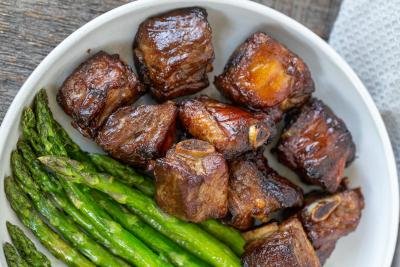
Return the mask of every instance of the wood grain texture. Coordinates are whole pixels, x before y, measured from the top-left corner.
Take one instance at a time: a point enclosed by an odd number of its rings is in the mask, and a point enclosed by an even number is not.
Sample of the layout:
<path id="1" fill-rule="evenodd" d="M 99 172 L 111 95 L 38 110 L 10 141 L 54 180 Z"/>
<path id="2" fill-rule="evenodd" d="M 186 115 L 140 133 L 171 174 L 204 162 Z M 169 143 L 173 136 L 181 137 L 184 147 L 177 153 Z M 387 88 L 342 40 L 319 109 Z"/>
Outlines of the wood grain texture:
<path id="1" fill-rule="evenodd" d="M 101 1 L 93 0 L 84 1 L 64 0 L 0 0 L 0 120 L 1 122 L 9 105 L 23 83 L 34 69 L 49 52 L 70 34 L 84 24 L 103 13 L 130 1 L 127 0 L 105 0 Z M 329 36 L 330 31 L 340 6 L 341 0 L 257 0 L 257 2 L 264 4 L 280 11 L 292 17 L 312 30 L 325 39 Z"/>

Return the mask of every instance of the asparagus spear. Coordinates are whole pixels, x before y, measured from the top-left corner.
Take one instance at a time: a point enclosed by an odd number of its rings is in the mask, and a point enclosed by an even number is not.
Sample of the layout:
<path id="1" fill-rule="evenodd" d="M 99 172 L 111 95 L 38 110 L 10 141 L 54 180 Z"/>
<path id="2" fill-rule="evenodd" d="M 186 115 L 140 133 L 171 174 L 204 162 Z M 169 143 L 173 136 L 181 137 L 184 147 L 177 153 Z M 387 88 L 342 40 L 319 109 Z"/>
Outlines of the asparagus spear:
<path id="1" fill-rule="evenodd" d="M 86 163 L 94 169 L 96 168 L 104 172 L 106 172 L 119 179 L 123 182 L 131 186 L 134 186 L 144 193 L 150 196 L 154 195 L 155 189 L 154 184 L 148 179 L 131 168 L 117 161 L 106 155 L 94 154 L 89 154 L 81 149 L 68 135 L 64 129 L 55 121 L 47 104 L 47 98 L 45 90 L 42 89 L 36 100 L 37 102 L 41 102 L 41 107 L 48 107 L 44 110 L 47 115 L 43 116 L 48 120 L 50 125 L 55 125 L 62 143 L 65 144 L 68 156 L 78 161 Z M 226 244 L 239 256 L 242 254 L 245 241 L 238 231 L 215 220 L 210 220 L 202 223 L 201 222 L 202 228 Z"/>
<path id="2" fill-rule="evenodd" d="M 47 192 L 59 192 L 59 193 L 63 192 L 62 188 L 58 181 L 55 177 L 51 176 L 43 169 L 43 165 L 37 160 L 37 157 L 31 148 L 27 143 L 20 139 L 17 144 L 17 148 L 20 152 L 23 157 L 26 161 L 30 172 L 36 183 L 40 185 L 41 189 Z"/>
<path id="3" fill-rule="evenodd" d="M 29 267 L 28 263 L 22 258 L 20 256 L 14 246 L 7 242 L 3 244 L 3 248 L 4 254 L 6 258 L 7 263 L 9 267 Z"/>
<path id="4" fill-rule="evenodd" d="M 242 236 L 239 231 L 231 227 L 225 225 L 215 220 L 209 219 L 211 220 L 204 221 L 199 224 L 205 230 L 214 236 L 219 240 L 227 244 L 236 254 L 236 255 L 241 256 L 244 251 L 245 240 Z"/>
<path id="5" fill-rule="evenodd" d="M 67 217 L 58 210 L 49 199 L 42 195 L 38 186 L 32 179 L 28 170 L 24 163 L 21 155 L 14 151 L 11 157 L 11 163 L 14 175 L 18 180 L 23 191 L 30 196 L 37 210 L 47 219 L 50 224 L 62 234 L 64 238 L 77 248 L 80 252 L 86 256 L 97 265 L 107 267 L 115 266 L 116 267 L 120 266 L 120 262 L 117 259 L 101 246 L 87 236 L 86 233 L 82 232 L 76 224 L 68 217 Z"/>
<path id="6" fill-rule="evenodd" d="M 36 96 L 34 100 L 34 105 L 36 117 L 36 128 L 41 145 L 43 146 L 44 152 L 52 151 L 52 154 L 59 155 L 68 156 L 66 151 L 64 145 L 58 137 L 56 127 L 53 119 L 52 114 L 48 106 L 47 94 L 44 89 L 41 89 Z"/>
<path id="7" fill-rule="evenodd" d="M 155 192 L 155 188 L 153 182 L 148 178 L 138 173 L 133 169 L 113 159 L 106 155 L 96 154 L 89 154 L 92 160 L 98 169 L 102 171 L 110 174 L 115 177 L 120 179 L 120 181 L 130 186 L 134 186 L 147 195 L 152 196 Z"/>
<path id="8" fill-rule="evenodd" d="M 58 175 L 71 182 L 84 184 L 88 186 L 106 193 L 119 203 L 125 204 L 149 224 L 175 241 L 205 261 L 216 266 L 240 266 L 240 261 L 236 256 L 229 248 L 201 229 L 197 225 L 185 222 L 162 212 L 157 206 L 154 200 L 135 189 L 131 188 L 120 182 L 110 175 L 102 174 L 87 170 L 84 165 L 78 162 L 64 157 L 49 156 L 39 157 L 39 160 Z"/>
<path id="9" fill-rule="evenodd" d="M 36 126 L 36 120 L 35 115 L 33 111 L 30 107 L 26 107 L 23 111 L 22 116 L 21 123 L 23 135 L 25 139 L 29 141 L 32 146 L 37 151 L 41 151 L 42 149 L 41 145 L 38 142 L 38 136 L 36 131 L 34 130 Z"/>
<path id="10" fill-rule="evenodd" d="M 49 267 L 51 266 L 50 262 L 44 254 L 37 250 L 35 246 L 32 241 L 28 238 L 20 228 L 14 225 L 7 221 L 6 224 L 8 232 L 14 245 L 23 259 L 32 266 L 42 267 Z"/>
<path id="11" fill-rule="evenodd" d="M 118 255 L 136 266 L 165 266 L 168 264 L 160 259 L 160 258 L 138 239 L 123 228 L 109 217 L 93 200 L 90 196 L 84 194 L 81 189 L 69 181 L 61 179 L 60 181 L 69 198 L 77 209 L 86 215 L 97 230 L 104 234 L 119 254 Z M 59 155 L 66 156 L 67 154 L 63 142 L 57 134 L 57 127 L 47 103 L 47 95 L 43 89 L 35 96 L 35 108 L 38 124 L 37 128 L 40 140 L 46 153 L 50 155 Z M 91 170 L 85 163 L 85 169 Z"/>
<path id="12" fill-rule="evenodd" d="M 31 229 L 34 234 L 47 249 L 56 257 L 65 262 L 68 266 L 85 267 L 94 267 L 95 265 L 89 261 L 89 260 L 68 244 L 50 228 L 45 224 L 33 206 L 28 198 L 11 177 L 5 177 L 4 182 L 5 192 L 11 206 L 18 216 L 24 225 Z"/>
<path id="13" fill-rule="evenodd" d="M 111 242 L 99 231 L 94 227 L 89 219 L 77 209 L 75 207 L 64 194 L 61 186 L 57 180 L 52 181 L 47 173 L 41 168 L 41 164 L 37 159 L 34 153 L 28 144 L 20 140 L 17 145 L 18 150 L 20 151 L 24 158 L 35 182 L 45 191 L 50 195 L 52 200 L 68 214 L 78 224 L 89 234 L 97 241 L 106 247 L 115 255 L 119 254 L 117 250 L 113 246 Z M 127 264 L 120 259 L 120 266 L 127 266 Z"/>
<path id="14" fill-rule="evenodd" d="M 75 207 L 88 216 L 93 224 L 106 236 L 113 241 L 114 246 L 115 244 L 125 254 L 119 255 L 137 266 L 172 266 L 165 261 L 164 261 L 137 238 L 122 227 L 121 225 L 109 218 L 108 214 L 103 209 L 102 210 L 92 198 L 75 187 L 68 186 L 64 180 L 61 180 L 68 195 Z"/>
<path id="15" fill-rule="evenodd" d="M 61 126 L 53 117 L 52 113 L 48 105 L 48 98 L 45 90 L 42 88 L 36 96 L 34 101 L 37 120 L 37 128 L 42 141 L 46 148 L 46 152 L 52 151 L 57 155 L 67 155 L 72 158 L 81 162 L 85 163 L 94 170 L 96 169 L 89 156 L 87 152 L 81 150 L 79 146 L 71 139 L 67 133 Z M 49 141 L 54 141 L 54 144 L 48 144 Z M 44 127 L 40 130 L 39 127 Z"/>
<path id="16" fill-rule="evenodd" d="M 176 266 L 206 266 L 207 264 L 188 252 L 184 250 L 171 240 L 152 228 L 137 216 L 129 212 L 124 208 L 115 202 L 108 198 L 108 196 L 101 193 L 99 191 L 93 190 L 92 195 L 99 204 L 117 221 L 124 227 L 136 235 L 146 243 L 150 247 L 159 253 L 164 255 Z"/>

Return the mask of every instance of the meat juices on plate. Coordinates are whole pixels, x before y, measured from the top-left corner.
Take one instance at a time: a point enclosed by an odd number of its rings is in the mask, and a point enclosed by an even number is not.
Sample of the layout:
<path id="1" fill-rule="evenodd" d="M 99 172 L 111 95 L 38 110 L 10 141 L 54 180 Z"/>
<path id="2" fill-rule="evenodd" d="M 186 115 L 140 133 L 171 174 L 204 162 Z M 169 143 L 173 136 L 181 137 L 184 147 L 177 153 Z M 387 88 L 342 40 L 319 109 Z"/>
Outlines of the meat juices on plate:
<path id="1" fill-rule="evenodd" d="M 228 160 L 247 151 L 254 150 L 268 142 L 275 133 L 275 128 L 272 120 L 268 115 L 259 112 L 253 113 L 234 106 L 219 102 L 206 96 L 203 96 L 192 99 L 183 100 L 179 108 L 179 116 L 183 126 L 194 137 L 201 140 L 207 141 L 214 145 L 219 152 L 223 153 Z"/>
<path id="2" fill-rule="evenodd" d="M 246 245 L 244 254 L 242 256 L 242 262 L 244 267 L 275 267 L 279 266 L 292 267 L 317 267 L 321 266 L 318 258 L 310 242 L 307 237 L 299 220 L 295 218 L 290 218 L 279 225 L 275 224 L 263 226 L 263 227 L 272 228 L 261 232 L 260 236 L 256 237 L 253 236 L 251 241 Z"/>
<path id="3" fill-rule="evenodd" d="M 283 113 L 291 108 L 301 106 L 311 95 L 314 90 L 314 83 L 308 68 L 301 58 L 289 50 L 283 45 L 266 34 L 262 32 L 257 32 L 252 35 L 234 51 L 224 69 L 223 73 L 216 77 L 214 82 L 216 86 L 223 94 L 234 102 L 251 109 L 262 110 L 267 112 L 274 116 L 276 120 L 280 119 Z"/>
<path id="4" fill-rule="evenodd" d="M 282 177 L 276 172 L 268 166 L 267 160 L 263 156 L 261 150 L 256 154 L 250 153 L 241 158 L 234 160 L 229 164 L 230 170 L 230 175 L 228 195 L 228 200 L 229 210 L 231 217 L 229 223 L 238 229 L 245 230 L 253 226 L 255 218 L 263 222 L 268 221 L 271 213 L 280 209 L 297 206 L 301 206 L 303 199 L 303 193 L 300 187 L 296 186 L 288 180 Z"/>
<path id="5" fill-rule="evenodd" d="M 129 106 L 121 108 L 111 114 L 98 134 L 96 141 L 101 147 L 113 157 L 131 165 L 151 169 L 152 160 L 164 156 L 166 152 L 173 144 L 175 140 L 176 130 L 177 107 L 171 101 L 158 105 L 142 105 L 137 107 Z"/>
<path id="6" fill-rule="evenodd" d="M 181 219 L 193 222 L 199 222 L 211 218 L 221 218 L 225 216 L 227 212 L 227 202 L 228 180 L 229 177 L 227 164 L 222 154 L 218 153 L 212 145 L 204 141 L 193 139 L 189 139 L 180 142 L 168 151 L 165 157 L 157 160 L 155 166 L 154 173 L 156 184 L 156 201 L 161 208 L 168 213 Z"/>
<path id="7" fill-rule="evenodd" d="M 342 192 L 331 195 L 324 195 L 317 197 L 306 197 L 305 202 L 308 204 L 300 211 L 298 216 L 302 223 L 305 231 L 308 237 L 311 241 L 322 264 L 323 264 L 333 251 L 337 240 L 355 230 L 357 227 L 361 218 L 361 212 L 364 207 L 364 199 L 362 194 L 360 188 L 355 189 L 348 189 Z"/>
<path id="8" fill-rule="evenodd" d="M 293 170 L 307 182 L 313 184 L 319 185 L 330 192 L 335 192 L 338 188 L 343 178 L 344 167 L 351 162 L 355 156 L 355 145 L 353 142 L 351 134 L 348 130 L 344 122 L 334 114 L 330 108 L 325 105 L 321 100 L 313 99 L 301 108 L 300 112 L 292 115 L 281 136 L 277 148 L 278 156 L 278 160 Z"/>
<path id="9" fill-rule="evenodd" d="M 95 137 L 99 129 L 111 113 L 121 106 L 133 103 L 145 90 L 130 67 L 120 60 L 118 54 L 110 55 L 105 52 L 100 51 L 79 65 L 73 72 L 64 82 L 60 88 L 57 95 L 57 101 L 66 113 L 71 116 L 73 120 L 72 125 L 87 137 Z"/>
<path id="10" fill-rule="evenodd" d="M 207 13 L 205 9 L 198 7 L 190 7 L 173 10 L 147 19 L 143 22 L 140 25 L 133 44 L 134 60 L 140 79 L 151 91 L 153 95 L 157 100 L 162 101 L 198 92 L 209 85 L 207 73 L 212 71 L 212 62 L 214 58 L 214 52 L 211 39 L 212 37 L 212 31 L 207 19 Z"/>

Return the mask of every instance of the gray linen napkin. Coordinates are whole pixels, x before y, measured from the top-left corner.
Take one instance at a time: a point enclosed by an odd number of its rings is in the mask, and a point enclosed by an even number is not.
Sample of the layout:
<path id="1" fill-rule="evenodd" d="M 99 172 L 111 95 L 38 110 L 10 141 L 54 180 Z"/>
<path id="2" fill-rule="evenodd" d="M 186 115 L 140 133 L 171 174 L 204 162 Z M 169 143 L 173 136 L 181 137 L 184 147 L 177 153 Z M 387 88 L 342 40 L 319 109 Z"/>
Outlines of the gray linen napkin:
<path id="1" fill-rule="evenodd" d="M 400 175 L 400 0 L 344 0 L 340 11 L 331 33 L 329 42 L 336 50 L 350 65 L 362 80 L 372 96 L 385 122 L 392 144 L 396 158 L 398 172 Z M 396 254 L 392 264 L 394 266 L 400 266 L 400 240 L 398 239 Z"/>

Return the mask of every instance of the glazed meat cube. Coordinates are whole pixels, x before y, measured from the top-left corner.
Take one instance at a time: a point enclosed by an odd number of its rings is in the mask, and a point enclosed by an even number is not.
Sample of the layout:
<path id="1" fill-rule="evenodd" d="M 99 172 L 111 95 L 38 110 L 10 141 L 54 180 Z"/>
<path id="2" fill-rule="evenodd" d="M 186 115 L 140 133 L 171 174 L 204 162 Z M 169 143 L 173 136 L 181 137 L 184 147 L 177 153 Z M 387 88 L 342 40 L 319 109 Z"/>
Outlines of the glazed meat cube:
<path id="1" fill-rule="evenodd" d="M 285 208 L 297 206 L 301 206 L 303 198 L 302 190 L 288 180 L 282 177 L 276 172 L 268 166 L 267 161 L 263 156 L 261 151 L 254 155 L 249 154 L 239 159 L 235 160 L 229 164 L 230 170 L 230 176 L 228 196 L 228 203 L 231 216 L 230 224 L 239 229 L 244 230 L 252 227 L 254 223 L 254 218 L 264 222 L 268 221 L 270 213 Z"/>
<path id="2" fill-rule="evenodd" d="M 289 50 L 284 46 L 263 32 L 256 32 L 235 50 L 225 67 L 223 73 L 215 78 L 215 85 L 222 93 L 233 101 L 249 108 L 254 109 L 267 111 L 274 115 L 276 119 L 280 118 L 283 112 L 293 107 L 301 106 L 310 96 L 314 89 L 314 83 L 311 77 L 310 71 L 301 58 Z"/>
<path id="3" fill-rule="evenodd" d="M 356 229 L 361 217 L 361 212 L 364 206 L 364 200 L 360 188 L 351 190 L 347 190 L 333 195 L 315 198 L 311 201 L 306 200 L 308 203 L 299 214 L 299 218 L 302 222 L 304 228 L 316 251 L 321 263 L 324 263 L 335 247 L 336 242 L 339 238 L 348 234 Z"/>
<path id="4" fill-rule="evenodd" d="M 58 91 L 57 100 L 66 113 L 71 116 L 73 120 L 72 125 L 87 137 L 95 137 L 98 130 L 111 113 L 121 106 L 132 103 L 144 92 L 144 88 L 138 80 L 136 76 L 129 66 L 120 60 L 118 54 L 110 55 L 102 51 L 90 58 L 77 67 L 69 77 L 64 82 Z"/>
<path id="5" fill-rule="evenodd" d="M 345 166 L 351 162 L 355 156 L 355 147 L 351 135 L 343 121 L 336 116 L 329 107 L 319 100 L 313 99 L 311 102 L 301 108 L 300 112 L 292 116 L 281 137 L 277 147 L 278 157 L 280 161 L 295 171 L 306 181 L 312 184 L 320 185 L 330 192 L 335 192 L 338 188 L 342 180 Z"/>
<path id="6" fill-rule="evenodd" d="M 275 132 L 273 120 L 263 113 L 251 113 L 243 109 L 222 103 L 204 96 L 197 98 L 183 101 L 179 109 L 179 116 L 183 126 L 193 137 L 209 142 L 214 145 L 219 152 L 223 153 L 226 158 L 230 159 L 247 151 L 254 150 L 261 146 L 268 141 Z"/>
<path id="7" fill-rule="evenodd" d="M 159 105 L 142 105 L 137 107 L 129 106 L 121 108 L 114 112 L 108 119 L 97 136 L 96 141 L 105 151 L 115 158 L 132 165 L 141 167 L 145 167 L 151 164 L 151 160 L 164 156 L 166 152 L 173 144 L 175 140 L 176 130 L 177 107 L 171 102 L 167 102 Z"/>
<path id="8" fill-rule="evenodd" d="M 180 142 L 168 151 L 166 156 L 156 161 L 154 172 L 156 183 L 156 200 L 158 204 L 164 211 L 181 219 L 193 222 L 199 222 L 211 218 L 220 218 L 225 216 L 227 212 L 228 168 L 225 160 L 221 154 L 215 151 L 215 148 L 207 142 L 194 139 L 189 139 Z"/>
<path id="9" fill-rule="evenodd" d="M 205 9 L 197 7 L 191 7 L 173 10 L 163 14 L 149 18 L 140 25 L 133 44 L 134 60 L 140 78 L 147 87 L 149 87 L 154 97 L 161 101 L 195 93 L 208 86 L 209 84 L 207 73 L 212 71 L 212 62 L 214 58 L 214 52 L 211 39 L 212 31 L 207 19 L 207 13 Z"/>
<path id="10" fill-rule="evenodd" d="M 252 241 L 246 245 L 244 253 L 242 257 L 242 262 L 244 267 L 278 267 L 282 266 L 287 267 L 317 267 L 321 266 L 317 256 L 301 225 L 300 221 L 295 218 L 291 218 L 284 222 L 273 230 L 262 236 L 258 239 Z"/>

